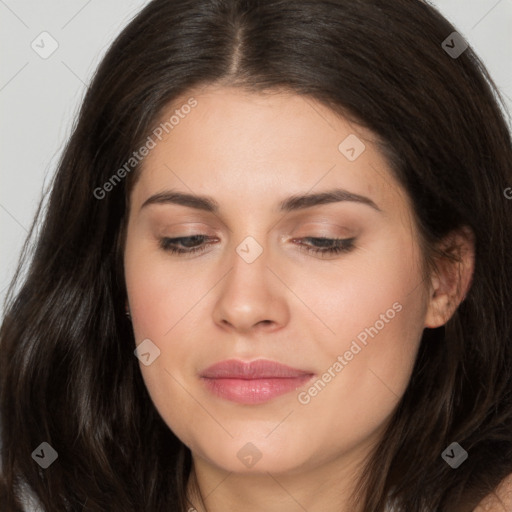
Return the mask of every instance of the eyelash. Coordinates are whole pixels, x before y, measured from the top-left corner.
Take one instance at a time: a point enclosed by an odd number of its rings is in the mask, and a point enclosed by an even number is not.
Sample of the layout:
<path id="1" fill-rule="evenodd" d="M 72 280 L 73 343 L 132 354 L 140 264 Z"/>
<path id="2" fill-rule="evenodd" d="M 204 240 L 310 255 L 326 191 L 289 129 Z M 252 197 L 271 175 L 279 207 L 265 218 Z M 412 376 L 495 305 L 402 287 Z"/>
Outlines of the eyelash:
<path id="1" fill-rule="evenodd" d="M 324 255 L 334 255 L 342 253 L 347 253 L 355 248 L 354 244 L 355 238 L 343 239 L 333 239 L 322 237 L 305 237 L 300 240 L 319 241 L 336 245 L 325 249 L 299 244 L 302 250 L 309 253 Z M 180 241 L 185 240 L 199 239 L 204 240 L 208 238 L 206 235 L 192 235 L 192 236 L 173 238 L 164 238 L 160 239 L 160 247 L 165 251 L 175 254 L 183 255 L 186 254 L 194 254 L 202 252 L 206 249 L 207 245 L 186 249 L 176 247 L 172 245 Z"/>

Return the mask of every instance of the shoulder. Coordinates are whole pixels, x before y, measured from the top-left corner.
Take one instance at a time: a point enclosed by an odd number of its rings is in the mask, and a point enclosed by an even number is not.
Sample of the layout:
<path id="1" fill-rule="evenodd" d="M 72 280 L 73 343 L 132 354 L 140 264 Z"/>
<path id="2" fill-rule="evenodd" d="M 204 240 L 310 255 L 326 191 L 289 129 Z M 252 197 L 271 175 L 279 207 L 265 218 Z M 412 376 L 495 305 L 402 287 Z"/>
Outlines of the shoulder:
<path id="1" fill-rule="evenodd" d="M 485 497 L 473 511 L 474 512 L 507 512 L 512 511 L 512 473 L 501 482 L 494 492 Z"/>

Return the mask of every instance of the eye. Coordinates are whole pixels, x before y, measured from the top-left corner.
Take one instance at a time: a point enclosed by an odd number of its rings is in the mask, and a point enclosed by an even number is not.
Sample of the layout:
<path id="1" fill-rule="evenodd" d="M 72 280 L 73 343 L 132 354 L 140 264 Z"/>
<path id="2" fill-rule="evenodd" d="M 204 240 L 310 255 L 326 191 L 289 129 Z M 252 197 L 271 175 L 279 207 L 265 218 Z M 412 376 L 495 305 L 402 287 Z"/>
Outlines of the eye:
<path id="1" fill-rule="evenodd" d="M 322 237 L 306 237 L 299 239 L 294 239 L 291 241 L 300 240 L 306 240 L 313 244 L 313 246 L 300 243 L 299 245 L 301 249 L 314 254 L 327 255 L 343 253 L 349 252 L 355 248 L 354 244 L 355 238 L 342 239 L 334 238 L 334 239 Z"/>
<path id="2" fill-rule="evenodd" d="M 209 239 L 207 235 L 193 235 L 188 237 L 168 238 L 162 238 L 160 241 L 160 247 L 164 250 L 169 252 L 173 254 L 193 254 L 201 252 L 206 249 L 206 245 L 192 246 L 198 242 L 204 242 L 205 239 Z M 179 243 L 185 246 L 185 248 L 176 246 Z M 191 242 L 192 248 L 190 245 Z"/>
<path id="3" fill-rule="evenodd" d="M 355 248 L 354 244 L 355 238 L 342 239 L 334 238 L 334 239 L 322 237 L 306 237 L 298 239 L 292 239 L 292 241 L 300 240 L 298 244 L 300 249 L 310 253 L 323 255 L 324 254 L 328 255 L 348 252 Z M 203 243 L 210 238 L 206 235 L 192 235 L 192 236 L 173 238 L 162 238 L 160 241 L 160 247 L 165 251 L 175 254 L 194 254 L 202 252 L 212 243 L 207 244 Z M 304 241 L 309 241 L 309 245 L 304 243 Z"/>

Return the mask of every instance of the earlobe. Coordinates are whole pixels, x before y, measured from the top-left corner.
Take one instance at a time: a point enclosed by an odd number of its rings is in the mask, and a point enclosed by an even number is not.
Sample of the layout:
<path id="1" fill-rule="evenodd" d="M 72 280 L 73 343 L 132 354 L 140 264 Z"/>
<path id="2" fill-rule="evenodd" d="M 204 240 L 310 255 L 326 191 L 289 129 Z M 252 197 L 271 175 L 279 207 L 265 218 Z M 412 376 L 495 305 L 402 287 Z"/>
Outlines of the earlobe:
<path id="1" fill-rule="evenodd" d="M 424 327 L 435 328 L 442 326 L 451 318 L 460 304 L 466 297 L 472 281 L 474 270 L 475 236 L 469 227 L 465 226 L 445 237 L 441 249 L 442 254 L 436 262 L 436 269 L 431 278 L 427 310 Z"/>

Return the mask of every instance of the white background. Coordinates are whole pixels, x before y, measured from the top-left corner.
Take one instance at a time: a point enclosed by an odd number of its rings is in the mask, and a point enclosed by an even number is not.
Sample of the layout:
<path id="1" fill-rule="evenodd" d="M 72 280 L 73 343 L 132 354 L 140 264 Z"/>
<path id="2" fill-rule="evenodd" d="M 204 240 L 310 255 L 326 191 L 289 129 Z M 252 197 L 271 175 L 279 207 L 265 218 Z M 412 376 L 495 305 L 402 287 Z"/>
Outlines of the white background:
<path id="1" fill-rule="evenodd" d="M 0 43 L 2 50 L 0 72 L 0 240 L 0 304 L 3 304 L 6 289 L 11 279 L 30 225 L 44 188 L 48 184 L 72 127 L 80 103 L 93 73 L 110 44 L 134 15 L 146 4 L 148 0 L 0 0 Z M 455 26 L 485 63 L 512 111 L 512 0 L 430 0 Z M 47 31 L 58 41 L 59 47 L 49 58 L 43 59 L 32 49 L 31 44 L 42 31 Z"/>

